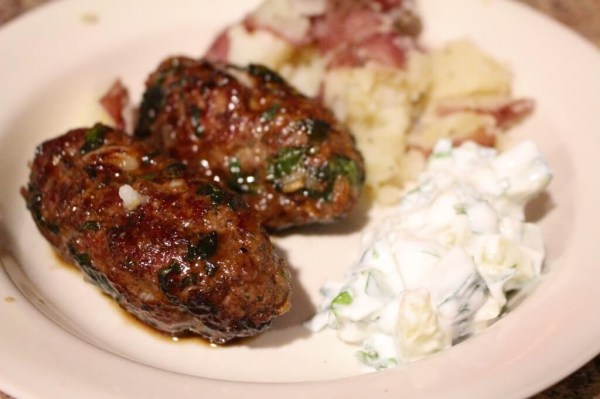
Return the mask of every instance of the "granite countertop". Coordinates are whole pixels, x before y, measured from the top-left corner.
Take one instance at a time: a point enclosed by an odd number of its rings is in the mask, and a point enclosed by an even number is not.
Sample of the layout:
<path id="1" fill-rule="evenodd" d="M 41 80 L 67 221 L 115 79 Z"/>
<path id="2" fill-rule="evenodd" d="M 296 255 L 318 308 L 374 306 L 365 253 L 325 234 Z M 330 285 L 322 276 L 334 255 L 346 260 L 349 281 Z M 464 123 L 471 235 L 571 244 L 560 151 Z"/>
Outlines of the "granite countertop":
<path id="1" fill-rule="evenodd" d="M 600 0 L 513 0 L 529 5 L 552 17 L 576 31 L 600 48 Z M 574 373 L 555 385 L 536 395 L 531 399 L 590 399 L 600 399 L 600 355 Z M 49 0 L 0 0 L 0 24 L 11 19 L 25 11 Z M 0 399 L 10 398 L 0 391 Z"/>

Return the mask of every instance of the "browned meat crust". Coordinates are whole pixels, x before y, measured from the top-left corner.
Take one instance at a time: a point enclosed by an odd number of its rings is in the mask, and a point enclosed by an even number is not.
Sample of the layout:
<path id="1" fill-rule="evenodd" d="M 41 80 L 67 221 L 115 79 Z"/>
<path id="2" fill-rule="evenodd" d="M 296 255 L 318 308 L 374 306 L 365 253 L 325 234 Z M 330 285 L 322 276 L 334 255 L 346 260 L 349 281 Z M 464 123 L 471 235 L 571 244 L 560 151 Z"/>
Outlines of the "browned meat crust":
<path id="1" fill-rule="evenodd" d="M 214 179 L 242 194 L 247 202 L 259 213 L 265 227 L 275 229 L 316 222 L 329 222 L 347 215 L 356 203 L 364 180 L 363 161 L 351 135 L 337 122 L 331 113 L 312 99 L 302 96 L 275 73 L 260 65 L 251 65 L 245 68 L 180 57 L 165 60 L 148 79 L 135 135 L 147 139 L 185 162 L 200 174 Z"/>
<path id="2" fill-rule="evenodd" d="M 217 343 L 223 343 L 233 338 L 253 335 L 267 328 L 273 318 L 288 310 L 290 295 L 289 274 L 283 259 L 278 256 L 254 213 L 237 194 L 217 186 L 201 177 L 191 175 L 183 164 L 156 152 L 149 144 L 136 141 L 125 134 L 102 125 L 97 125 L 90 129 L 74 130 L 38 146 L 32 166 L 29 184 L 22 192 L 39 230 L 65 259 L 79 265 L 88 279 L 114 298 L 120 305 L 143 321 L 167 333 L 176 334 L 191 331 Z M 128 184 L 139 196 L 132 202 L 122 200 L 118 191 Z"/>

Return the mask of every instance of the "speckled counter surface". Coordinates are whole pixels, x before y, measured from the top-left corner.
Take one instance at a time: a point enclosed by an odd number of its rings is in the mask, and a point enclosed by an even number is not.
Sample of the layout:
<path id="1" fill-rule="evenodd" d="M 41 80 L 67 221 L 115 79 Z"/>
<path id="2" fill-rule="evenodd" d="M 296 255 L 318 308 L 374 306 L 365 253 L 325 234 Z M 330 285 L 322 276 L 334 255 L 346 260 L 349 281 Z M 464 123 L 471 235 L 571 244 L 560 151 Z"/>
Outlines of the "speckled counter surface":
<path id="1" fill-rule="evenodd" d="M 531 6 L 552 17 L 576 31 L 600 48 L 600 0 L 514 0 Z M 600 399 L 600 354 L 576 372 L 555 385 L 536 395 L 531 399 L 591 399 Z M 0 0 L 0 24 L 13 18 L 25 11 L 49 0 Z M 0 392 L 0 399 L 8 398 L 4 393 Z"/>

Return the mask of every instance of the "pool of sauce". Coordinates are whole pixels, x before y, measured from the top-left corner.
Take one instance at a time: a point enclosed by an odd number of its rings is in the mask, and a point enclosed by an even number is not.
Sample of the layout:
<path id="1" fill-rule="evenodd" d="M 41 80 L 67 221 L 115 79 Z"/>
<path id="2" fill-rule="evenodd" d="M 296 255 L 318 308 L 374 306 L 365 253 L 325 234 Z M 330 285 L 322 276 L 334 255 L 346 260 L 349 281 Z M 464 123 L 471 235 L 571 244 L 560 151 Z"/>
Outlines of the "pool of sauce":
<path id="1" fill-rule="evenodd" d="M 190 332 L 178 334 L 170 334 L 159 330 L 145 323 L 126 311 L 114 300 L 95 286 L 93 287 L 114 307 L 116 312 L 129 324 L 159 339 L 169 343 L 175 344 L 183 342 L 188 343 L 192 343 L 209 347 L 216 348 L 223 345 L 213 344 L 206 339 L 196 334 Z M 83 279 L 83 272 L 75 265 L 63 259 L 56 251 L 52 251 L 56 264 L 65 269 L 78 274 Z M 228 346 L 233 346 L 245 344 L 253 337 L 241 338 L 235 339 L 224 345 Z M 83 281 L 90 286 L 94 285 Z"/>

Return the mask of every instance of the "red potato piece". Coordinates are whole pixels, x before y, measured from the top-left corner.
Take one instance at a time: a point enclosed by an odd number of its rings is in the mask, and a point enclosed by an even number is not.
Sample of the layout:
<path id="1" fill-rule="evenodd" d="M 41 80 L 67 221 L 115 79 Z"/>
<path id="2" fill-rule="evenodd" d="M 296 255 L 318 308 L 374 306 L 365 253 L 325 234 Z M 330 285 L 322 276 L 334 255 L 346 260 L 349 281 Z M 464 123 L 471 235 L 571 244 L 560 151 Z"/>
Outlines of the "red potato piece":
<path id="1" fill-rule="evenodd" d="M 404 52 L 410 47 L 416 47 L 415 40 L 421 29 L 421 23 L 415 11 L 414 0 L 379 0 L 375 1 L 361 0 L 312 0 L 311 11 L 302 11 L 301 7 L 294 8 L 294 1 L 278 0 L 267 0 L 256 10 L 239 23 L 250 32 L 258 30 L 266 31 L 290 43 L 298 50 L 317 48 L 323 56 L 334 58 L 329 67 L 342 67 L 363 65 L 369 62 L 376 62 L 398 67 L 404 67 Z M 229 29 L 225 29 L 215 40 L 205 55 L 209 60 L 225 62 L 230 62 L 230 44 Z"/>
<path id="2" fill-rule="evenodd" d="M 129 96 L 127 88 L 122 83 L 120 79 L 117 79 L 106 93 L 101 97 L 100 102 L 103 107 L 107 112 L 114 122 L 116 128 L 123 130 L 126 124 L 124 116 L 124 110 L 129 101 Z"/>
<path id="3" fill-rule="evenodd" d="M 456 101 L 440 104 L 437 109 L 437 113 L 441 116 L 447 115 L 458 112 L 471 112 L 489 115 L 495 119 L 497 127 L 502 130 L 506 130 L 520 122 L 532 113 L 535 108 L 535 102 L 531 99 L 518 99 L 504 98 L 498 100 L 475 102 L 471 101 L 467 102 Z"/>
<path id="4" fill-rule="evenodd" d="M 412 43 L 397 35 L 396 34 L 376 34 L 368 37 L 363 40 L 343 48 L 338 49 L 326 67 L 330 69 L 346 67 L 360 67 L 373 62 L 378 64 L 397 68 L 401 69 L 405 67 L 408 49 L 412 48 Z"/>

